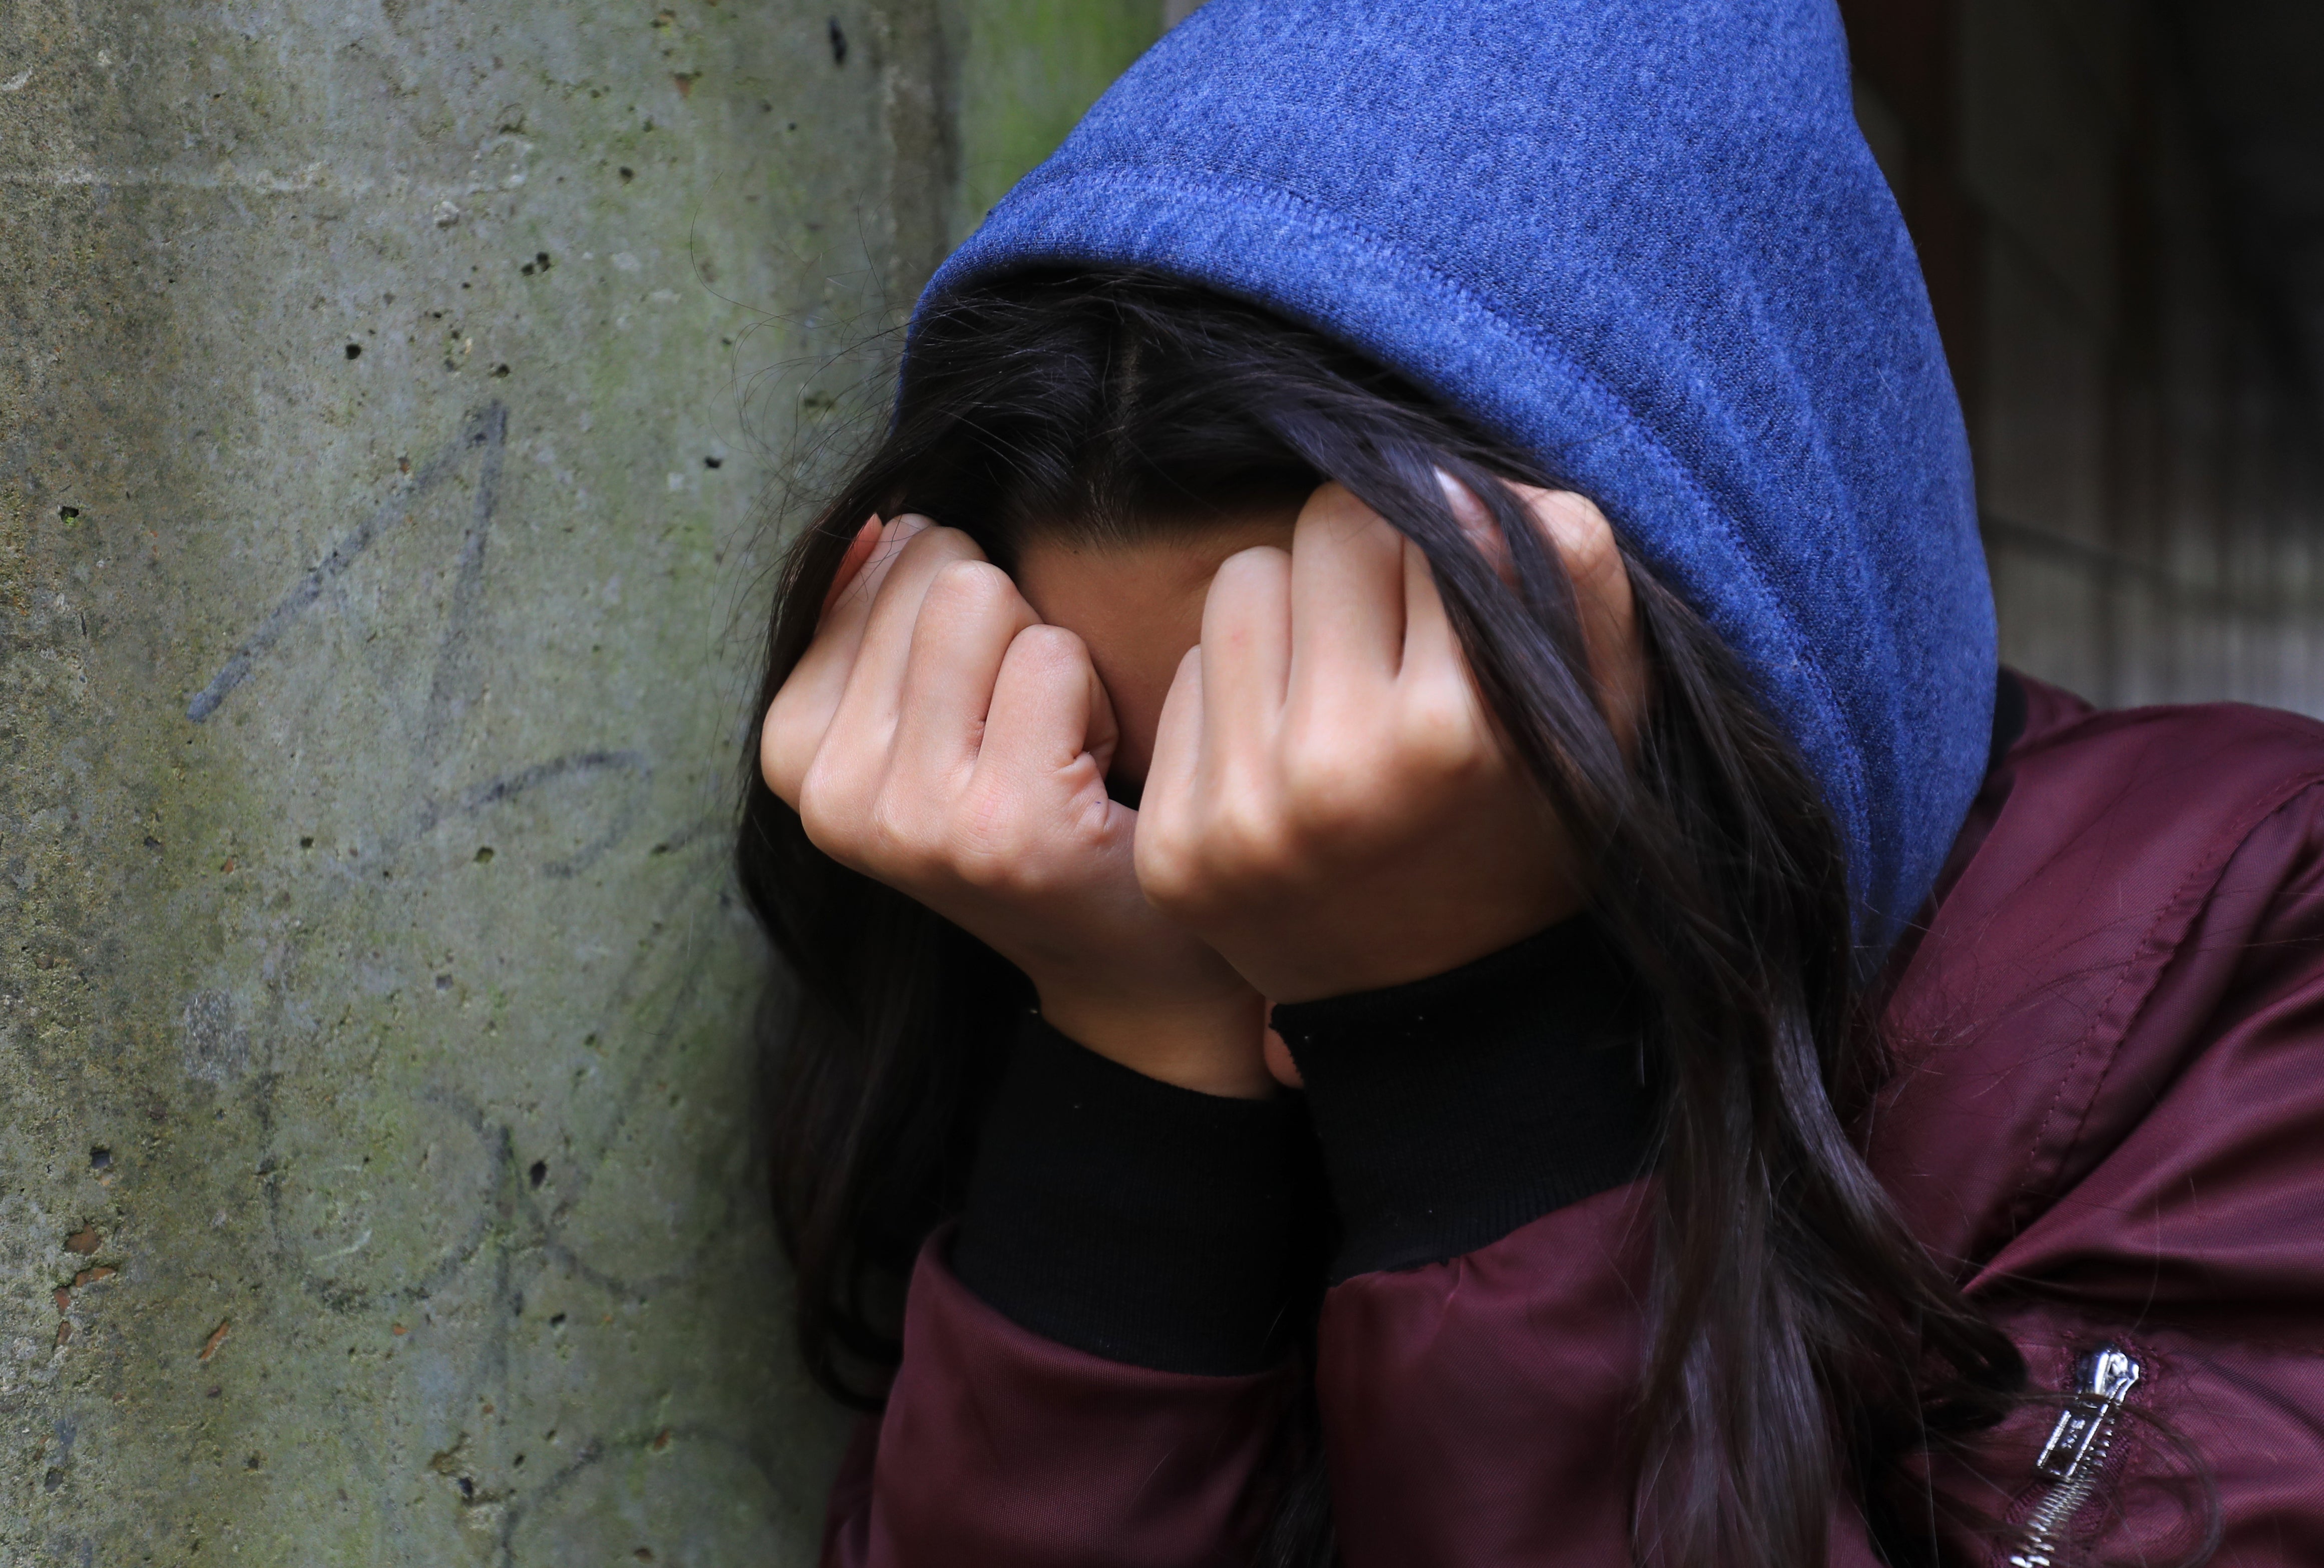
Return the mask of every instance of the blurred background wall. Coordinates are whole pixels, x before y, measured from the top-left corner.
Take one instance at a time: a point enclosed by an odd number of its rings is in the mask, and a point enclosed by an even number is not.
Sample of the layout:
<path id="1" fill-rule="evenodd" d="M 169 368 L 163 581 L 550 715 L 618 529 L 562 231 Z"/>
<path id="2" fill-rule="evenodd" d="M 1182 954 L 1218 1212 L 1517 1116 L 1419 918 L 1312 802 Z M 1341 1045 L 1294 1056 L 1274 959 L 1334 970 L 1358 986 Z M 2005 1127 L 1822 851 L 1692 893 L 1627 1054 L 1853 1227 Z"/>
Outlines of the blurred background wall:
<path id="1" fill-rule="evenodd" d="M 0 1564 L 807 1563 L 842 1422 L 792 1371 L 758 1170 L 744 1029 L 760 955 L 727 888 L 723 840 L 772 503 L 832 463 L 918 281 L 1186 0 L 670 0 L 613 7 L 576 0 L 0 0 Z M 1863 120 L 1912 223 L 1971 420 L 2008 658 L 2107 703 L 2233 696 L 2320 711 L 2317 364 L 2324 346 L 2324 10 L 2298 0 L 1848 0 Z"/>
<path id="2" fill-rule="evenodd" d="M 1859 118 L 1891 178 L 1920 250 L 1972 432 L 2006 659 L 2109 705 L 2233 697 L 2324 714 L 2324 420 L 2317 396 L 2324 364 L 2324 5 L 2295 0 L 1842 0 L 1858 67 Z"/>

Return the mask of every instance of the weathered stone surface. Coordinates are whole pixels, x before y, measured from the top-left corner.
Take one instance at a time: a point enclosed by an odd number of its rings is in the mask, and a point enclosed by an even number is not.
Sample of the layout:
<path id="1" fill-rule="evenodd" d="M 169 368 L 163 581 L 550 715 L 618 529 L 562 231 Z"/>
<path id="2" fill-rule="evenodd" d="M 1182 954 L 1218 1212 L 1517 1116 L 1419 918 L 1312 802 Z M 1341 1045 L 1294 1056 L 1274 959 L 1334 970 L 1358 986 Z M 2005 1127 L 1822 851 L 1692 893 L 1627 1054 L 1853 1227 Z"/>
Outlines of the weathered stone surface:
<path id="1" fill-rule="evenodd" d="M 794 1370 L 762 1196 L 744 1023 L 763 960 L 729 889 L 724 844 L 753 630 L 773 549 L 762 502 L 852 436 L 841 411 L 956 221 L 956 60 L 979 14 L 927 1 L 602 5 L 566 0 L 17 4 L 0 7 L 0 1563 L 807 1563 L 841 1422 Z"/>

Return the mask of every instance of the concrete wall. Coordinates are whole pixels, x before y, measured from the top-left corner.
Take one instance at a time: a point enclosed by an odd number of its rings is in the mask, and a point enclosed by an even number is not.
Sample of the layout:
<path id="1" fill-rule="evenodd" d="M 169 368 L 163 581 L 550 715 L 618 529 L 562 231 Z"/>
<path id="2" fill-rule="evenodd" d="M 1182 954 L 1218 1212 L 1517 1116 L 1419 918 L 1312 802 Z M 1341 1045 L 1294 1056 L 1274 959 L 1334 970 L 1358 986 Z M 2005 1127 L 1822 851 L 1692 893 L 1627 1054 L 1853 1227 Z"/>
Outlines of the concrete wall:
<path id="1" fill-rule="evenodd" d="M 1858 69 L 1860 114 L 1912 222 L 1970 420 L 2006 659 L 2107 705 L 2235 697 L 2324 714 L 2324 585 L 2314 542 L 2324 529 L 2324 424 L 2314 398 L 2315 371 L 2255 285 L 2258 259 L 2238 246 L 2233 192 L 2223 179 L 2215 113 L 2186 66 L 2186 30 L 2208 25 L 2211 11 L 2116 0 L 1845 0 Z"/>
<path id="2" fill-rule="evenodd" d="M 7 1 L 0 15 L 0 1564 L 804 1563 L 842 1423 L 794 1372 L 761 1194 L 743 1025 L 761 965 L 724 864 L 743 682 L 770 558 L 761 497 L 829 460 L 841 411 L 884 346 L 859 347 L 913 292 L 961 223 L 964 146 L 990 190 L 1040 150 L 963 110 L 962 60 L 1034 56 L 1040 125 L 1071 117 L 1137 46 L 1142 13 L 925 0 L 595 5 L 566 0 Z"/>

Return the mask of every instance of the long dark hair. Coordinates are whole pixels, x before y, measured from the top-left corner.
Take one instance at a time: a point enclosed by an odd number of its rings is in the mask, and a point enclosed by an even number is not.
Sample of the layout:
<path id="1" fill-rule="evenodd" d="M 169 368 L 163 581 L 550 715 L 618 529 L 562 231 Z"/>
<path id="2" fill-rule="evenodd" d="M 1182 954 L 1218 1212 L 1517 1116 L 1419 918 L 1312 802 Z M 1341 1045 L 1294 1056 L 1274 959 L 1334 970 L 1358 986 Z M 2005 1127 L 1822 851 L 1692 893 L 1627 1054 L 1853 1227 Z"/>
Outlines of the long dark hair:
<path id="1" fill-rule="evenodd" d="M 1554 465 L 1514 447 L 1327 337 L 1212 292 L 1133 272 L 1019 276 L 949 300 L 918 326 L 886 433 L 789 550 L 774 607 L 760 712 L 806 648 L 844 548 L 867 517 L 919 512 L 970 533 L 1004 570 L 1028 537 L 1111 540 L 1190 528 L 1338 481 L 1424 549 L 1486 697 L 1561 817 L 1595 854 L 1596 910 L 1653 1001 L 1642 1047 L 1661 1091 L 1652 1347 L 1636 1408 L 1637 1554 L 1674 1568 L 1789 1568 L 1822 1559 L 1834 1496 L 1852 1490 L 1892 1562 L 1934 1561 L 1933 1520 L 1923 1478 L 1936 1453 L 2006 1414 L 2024 1371 L 2011 1342 L 1974 1311 L 1904 1226 L 1849 1132 L 1879 1081 L 1883 1058 L 1854 942 L 1844 854 L 1815 783 L 1721 641 L 1625 550 L 1654 679 L 1651 713 L 1635 762 L 1627 761 L 1591 694 L 1571 584 L 1502 481 L 1557 486 Z M 742 887 L 797 982 L 770 1019 L 776 1213 L 797 1277 L 799 1331 L 814 1374 L 838 1397 L 872 1405 L 897 1355 L 896 1301 L 917 1245 L 957 1204 L 1006 1022 L 1030 997 L 1021 975 L 959 929 L 821 855 L 752 765 L 738 855 Z M 1329 1560 L 1328 1505 L 1314 1465 L 1285 1492 L 1270 1556 L 1283 1563 Z M 1511 548 L 1513 588 L 1465 539 L 1434 477 L 1441 469 L 1485 501 Z"/>

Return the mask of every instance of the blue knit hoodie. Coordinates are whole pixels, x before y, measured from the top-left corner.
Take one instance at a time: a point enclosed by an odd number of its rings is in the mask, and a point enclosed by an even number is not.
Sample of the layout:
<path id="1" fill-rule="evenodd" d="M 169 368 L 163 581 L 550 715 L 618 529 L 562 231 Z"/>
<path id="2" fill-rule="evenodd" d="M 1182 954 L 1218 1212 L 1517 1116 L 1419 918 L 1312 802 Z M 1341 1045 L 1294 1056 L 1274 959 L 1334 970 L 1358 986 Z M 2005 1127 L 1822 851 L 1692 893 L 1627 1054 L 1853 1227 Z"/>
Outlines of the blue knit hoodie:
<path id="1" fill-rule="evenodd" d="M 1849 843 L 1865 942 L 1883 949 L 1927 894 L 1987 764 L 1996 641 L 1962 423 L 1912 248 L 1891 196 L 1853 120 L 1844 34 L 1829 0 L 1213 0 L 1140 60 L 938 272 L 923 300 L 1025 265 L 1092 262 L 1150 267 L 1255 301 L 1338 337 L 1515 440 L 1604 509 L 1629 545 L 1738 651 L 1817 775 Z"/>

